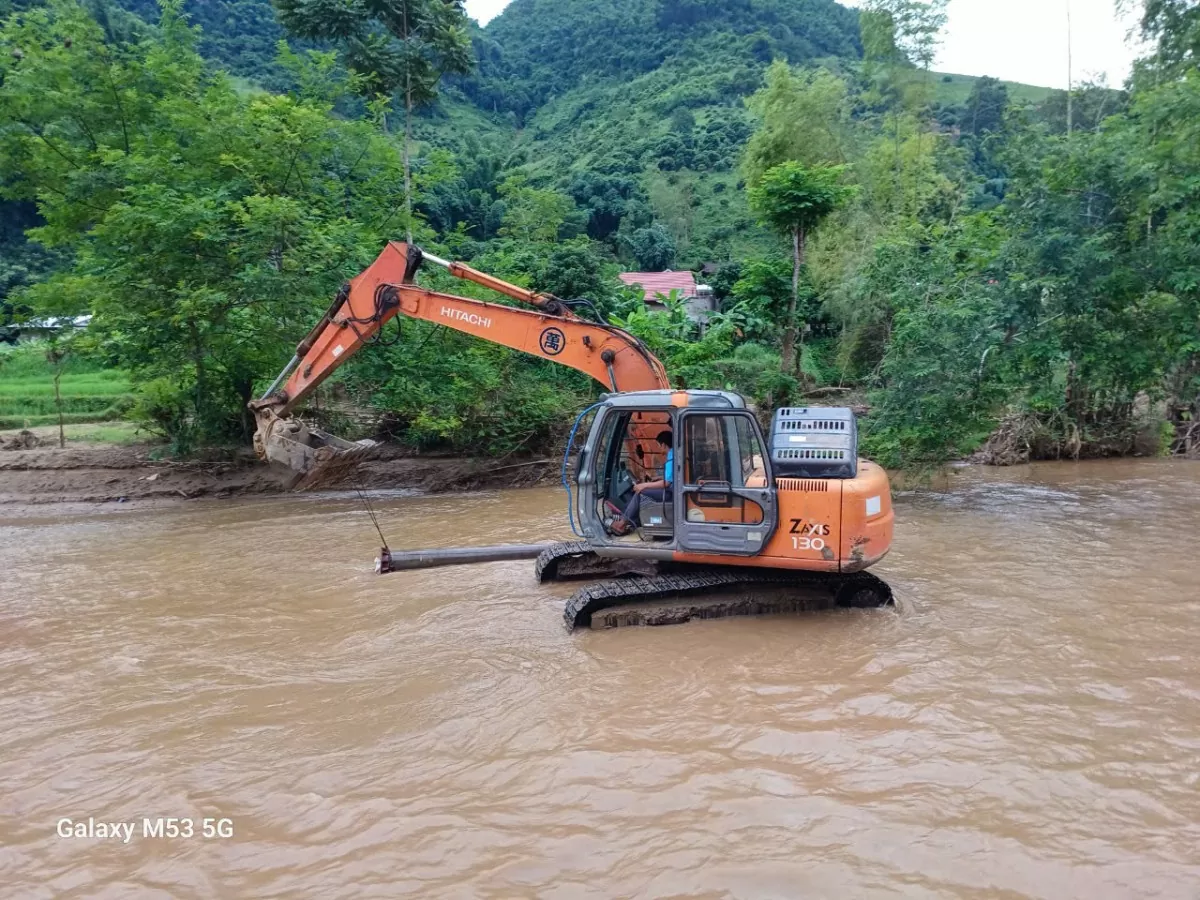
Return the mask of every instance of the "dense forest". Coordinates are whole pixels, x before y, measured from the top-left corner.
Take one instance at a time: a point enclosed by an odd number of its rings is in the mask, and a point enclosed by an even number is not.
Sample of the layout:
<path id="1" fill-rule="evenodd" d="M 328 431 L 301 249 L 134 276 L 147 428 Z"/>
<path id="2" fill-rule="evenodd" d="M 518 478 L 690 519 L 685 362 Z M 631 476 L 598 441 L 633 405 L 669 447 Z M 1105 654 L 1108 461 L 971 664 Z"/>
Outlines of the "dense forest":
<path id="1" fill-rule="evenodd" d="M 940 0 L 871 0 L 856 12 L 828 0 L 516 0 L 484 29 L 465 19 L 455 0 L 398 0 L 353 23 L 314 0 L 163 0 L 0 0 L 0 340 L 34 317 L 92 314 L 91 324 L 63 350 L 129 373 L 137 391 L 136 416 L 182 451 L 248 437 L 244 402 L 269 381 L 342 283 L 408 230 L 430 250 L 564 298 L 581 298 L 649 343 L 681 386 L 735 388 L 765 407 L 789 401 L 861 404 L 866 449 L 891 467 L 922 468 L 978 451 L 992 461 L 1200 449 L 1200 7 L 1192 0 L 1147 0 L 1141 25 L 1151 51 L 1122 90 L 1088 84 L 1065 93 L 930 71 L 945 15 Z M 362 428 L 419 447 L 502 455 L 550 448 L 598 388 L 570 370 L 411 321 L 393 345 L 374 347 L 347 366 L 313 411 L 335 429 Z M 671 299 L 655 313 L 616 279 L 617 271 L 704 267 L 722 307 L 702 333 Z M 400 33 L 411 17 L 437 28 L 437 40 Z M 429 276 L 430 285 L 478 296 L 462 284 Z M 413 215 L 407 213 L 405 184 L 411 167 Z"/>

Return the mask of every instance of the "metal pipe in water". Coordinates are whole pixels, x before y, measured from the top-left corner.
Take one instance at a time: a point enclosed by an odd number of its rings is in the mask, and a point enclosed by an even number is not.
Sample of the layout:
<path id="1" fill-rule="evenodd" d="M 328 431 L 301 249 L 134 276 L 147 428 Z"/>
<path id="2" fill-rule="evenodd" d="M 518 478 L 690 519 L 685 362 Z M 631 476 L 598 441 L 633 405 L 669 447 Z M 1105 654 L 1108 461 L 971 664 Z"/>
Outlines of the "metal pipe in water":
<path id="1" fill-rule="evenodd" d="M 384 548 L 374 562 L 377 574 L 435 568 L 449 566 L 529 559 L 536 559 L 541 553 L 556 545 L 553 543 L 524 545 L 506 545 L 471 548 L 448 548 L 408 551 L 394 551 Z"/>

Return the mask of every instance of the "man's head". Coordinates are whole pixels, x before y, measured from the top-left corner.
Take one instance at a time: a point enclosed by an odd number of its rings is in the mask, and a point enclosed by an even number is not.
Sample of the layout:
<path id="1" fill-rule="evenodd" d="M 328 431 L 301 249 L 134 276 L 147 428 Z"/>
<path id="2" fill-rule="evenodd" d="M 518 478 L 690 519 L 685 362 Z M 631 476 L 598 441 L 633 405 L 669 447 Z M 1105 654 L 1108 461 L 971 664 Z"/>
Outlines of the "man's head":
<path id="1" fill-rule="evenodd" d="M 665 448 L 670 449 L 673 447 L 673 433 L 669 430 L 664 430 L 657 435 L 656 441 Z"/>

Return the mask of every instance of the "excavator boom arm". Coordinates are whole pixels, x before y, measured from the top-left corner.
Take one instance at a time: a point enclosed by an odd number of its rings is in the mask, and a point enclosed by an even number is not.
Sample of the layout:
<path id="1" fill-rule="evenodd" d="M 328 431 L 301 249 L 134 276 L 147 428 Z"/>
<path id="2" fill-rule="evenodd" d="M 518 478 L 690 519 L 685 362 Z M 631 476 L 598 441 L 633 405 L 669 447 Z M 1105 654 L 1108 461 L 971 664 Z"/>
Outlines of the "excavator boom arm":
<path id="1" fill-rule="evenodd" d="M 291 421 L 287 416 L 342 364 L 351 358 L 396 315 L 428 321 L 576 369 L 591 376 L 612 391 L 623 392 L 670 388 L 664 366 L 636 337 L 614 326 L 581 319 L 560 299 L 530 291 L 465 266 L 425 255 L 412 245 L 391 242 L 375 262 L 341 290 L 331 306 L 297 349 L 295 356 L 263 398 L 251 404 L 259 423 L 255 441 L 260 457 L 280 461 L 304 473 L 336 459 L 351 460 L 360 448 Z M 413 283 L 416 271 L 424 259 L 445 267 L 456 276 L 491 288 L 536 308 L 523 309 L 427 290 Z M 312 487 L 317 479 L 305 478 L 305 486 Z"/>
<path id="2" fill-rule="evenodd" d="M 561 305 L 561 301 L 528 291 L 457 263 L 446 264 L 452 273 L 537 305 L 540 309 L 527 310 L 426 290 L 411 282 L 421 258 L 416 248 L 392 242 L 373 265 L 353 280 L 306 339 L 300 344 L 282 392 L 275 394 L 278 383 L 259 404 L 271 403 L 278 415 L 289 413 L 341 365 L 351 358 L 397 314 L 432 322 L 574 368 L 591 376 L 611 390 L 625 392 L 670 387 L 664 367 L 637 338 L 618 328 L 581 319 Z"/>

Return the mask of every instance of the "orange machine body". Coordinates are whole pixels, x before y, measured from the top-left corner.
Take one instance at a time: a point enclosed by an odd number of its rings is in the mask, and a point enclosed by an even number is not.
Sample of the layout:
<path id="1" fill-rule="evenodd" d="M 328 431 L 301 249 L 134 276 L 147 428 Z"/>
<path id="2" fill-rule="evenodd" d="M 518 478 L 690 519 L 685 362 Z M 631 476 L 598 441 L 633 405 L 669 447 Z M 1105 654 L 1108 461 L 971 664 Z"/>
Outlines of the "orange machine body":
<path id="1" fill-rule="evenodd" d="M 885 469 L 861 459 L 854 479 L 775 479 L 779 521 L 771 538 L 759 555 L 747 558 L 728 557 L 726 562 L 742 566 L 848 573 L 865 570 L 879 561 L 888 553 L 893 540 L 894 518 L 889 482 Z M 671 557 L 678 562 L 713 564 L 712 556 L 676 551 Z M 713 511 L 708 511 L 708 519 L 714 520 Z"/>
<path id="2" fill-rule="evenodd" d="M 584 535 L 598 555 L 619 558 L 645 558 L 700 565 L 722 565 L 849 574 L 867 569 L 888 554 L 893 539 L 894 515 L 887 471 L 867 460 L 858 460 L 852 477 L 790 477 L 778 474 L 759 423 L 740 395 L 719 391 L 658 391 L 610 396 L 603 401 L 580 457 L 576 506 Z M 629 447 L 640 457 L 645 452 L 644 441 L 627 437 L 642 422 L 653 422 L 655 431 L 671 429 L 676 466 L 669 498 L 651 500 L 650 512 L 642 502 L 639 540 L 607 532 L 604 509 L 622 504 L 630 486 L 623 471 L 633 471 Z M 661 478 L 661 468 L 649 473 L 649 481 Z M 623 456 L 607 448 L 626 446 Z"/>

